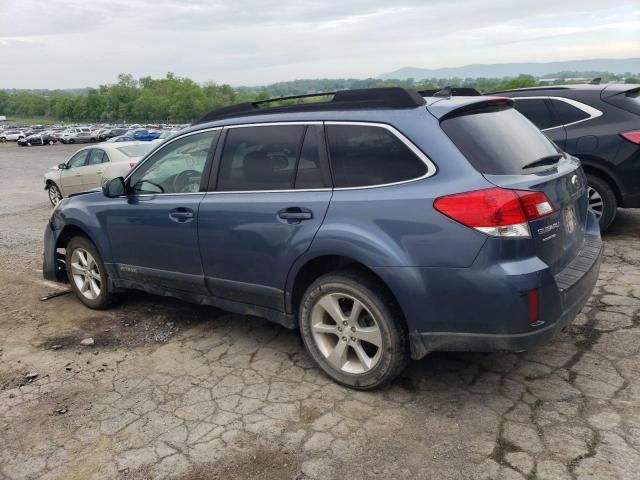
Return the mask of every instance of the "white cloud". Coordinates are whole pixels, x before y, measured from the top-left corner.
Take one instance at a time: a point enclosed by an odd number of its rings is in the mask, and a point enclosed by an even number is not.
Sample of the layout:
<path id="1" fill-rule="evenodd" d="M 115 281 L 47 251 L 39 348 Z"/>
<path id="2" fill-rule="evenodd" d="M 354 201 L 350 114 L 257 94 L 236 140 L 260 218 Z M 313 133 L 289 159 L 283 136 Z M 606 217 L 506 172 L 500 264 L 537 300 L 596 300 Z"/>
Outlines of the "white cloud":
<path id="1" fill-rule="evenodd" d="M 201 81 L 211 80 L 236 84 L 258 84 L 298 78 L 368 77 L 405 66 L 433 68 L 473 63 L 545 61 L 579 58 L 636 56 L 640 46 L 637 0 L 620 0 L 614 9 L 598 0 L 520 0 L 495 0 L 489 3 L 465 0 L 400 0 L 306 1 L 284 0 L 180 0 L 21 0 L 9 2 L 0 18 L 0 54 L 2 69 L 0 87 L 73 87 L 113 82 L 119 72 L 157 76 L 169 71 Z"/>

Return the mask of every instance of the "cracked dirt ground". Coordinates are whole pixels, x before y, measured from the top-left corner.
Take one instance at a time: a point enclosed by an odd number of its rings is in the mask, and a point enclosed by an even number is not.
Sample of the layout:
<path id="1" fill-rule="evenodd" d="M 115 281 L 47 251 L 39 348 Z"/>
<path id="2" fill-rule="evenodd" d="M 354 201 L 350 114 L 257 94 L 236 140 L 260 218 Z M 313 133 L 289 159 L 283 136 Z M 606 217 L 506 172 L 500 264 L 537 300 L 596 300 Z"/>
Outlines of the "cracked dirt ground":
<path id="1" fill-rule="evenodd" d="M 367 393 L 351 391 L 328 381 L 304 353 L 296 334 L 260 320 L 137 293 L 124 296 L 118 307 L 102 313 L 86 309 L 70 294 L 40 303 L 39 297 L 53 290 L 40 280 L 41 233 L 49 211 L 37 176 L 49 165 L 61 161 L 70 149 L 58 146 L 45 150 L 1 146 L 0 171 L 8 186 L 0 195 L 0 479 L 174 478 L 179 479 L 311 478 L 564 479 L 637 479 L 640 468 L 640 212 L 621 211 L 612 233 L 605 237 L 605 256 L 596 292 L 574 324 L 543 348 L 522 354 L 434 354 L 412 365 L 389 389 Z M 95 340 L 94 346 L 79 345 L 88 336 Z M 32 193 L 15 192 L 28 186 Z M 10 161 L 19 154 L 20 165 Z"/>

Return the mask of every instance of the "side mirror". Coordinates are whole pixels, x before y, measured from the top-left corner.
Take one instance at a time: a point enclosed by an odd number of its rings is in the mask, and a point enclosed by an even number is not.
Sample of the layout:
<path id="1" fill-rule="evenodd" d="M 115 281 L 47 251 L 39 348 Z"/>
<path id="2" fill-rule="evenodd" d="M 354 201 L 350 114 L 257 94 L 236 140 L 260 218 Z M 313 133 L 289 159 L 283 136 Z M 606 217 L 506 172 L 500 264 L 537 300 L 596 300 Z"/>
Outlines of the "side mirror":
<path id="1" fill-rule="evenodd" d="M 61 163 L 59 164 L 58 165 L 58 169 L 62 170 L 67 169 L 67 164 L 65 163 Z"/>
<path id="2" fill-rule="evenodd" d="M 123 177 L 116 177 L 105 182 L 102 186 L 102 190 L 104 195 L 109 198 L 112 198 L 124 195 L 126 191 L 125 182 Z"/>

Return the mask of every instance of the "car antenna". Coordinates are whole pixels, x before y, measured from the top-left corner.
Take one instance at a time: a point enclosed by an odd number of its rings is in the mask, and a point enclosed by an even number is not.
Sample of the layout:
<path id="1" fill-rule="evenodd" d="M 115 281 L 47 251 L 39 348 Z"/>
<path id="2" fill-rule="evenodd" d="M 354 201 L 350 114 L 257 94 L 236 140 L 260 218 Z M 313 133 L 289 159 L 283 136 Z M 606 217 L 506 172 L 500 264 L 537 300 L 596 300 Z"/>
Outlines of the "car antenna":
<path id="1" fill-rule="evenodd" d="M 600 85 L 602 79 L 600 78 L 602 77 L 595 77 L 597 78 L 593 78 L 589 83 L 589 84 L 596 85 Z"/>

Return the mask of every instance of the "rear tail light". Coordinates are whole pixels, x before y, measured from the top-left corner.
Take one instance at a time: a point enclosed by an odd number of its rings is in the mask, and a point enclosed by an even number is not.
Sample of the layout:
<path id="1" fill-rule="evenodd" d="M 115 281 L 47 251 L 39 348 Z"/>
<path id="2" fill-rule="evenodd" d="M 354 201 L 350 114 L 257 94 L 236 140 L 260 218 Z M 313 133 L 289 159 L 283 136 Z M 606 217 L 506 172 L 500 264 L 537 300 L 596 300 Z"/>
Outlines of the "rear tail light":
<path id="1" fill-rule="evenodd" d="M 132 168 L 136 166 L 137 162 L 132 162 L 134 161 L 130 162 L 129 163 L 130 168 Z"/>
<path id="2" fill-rule="evenodd" d="M 632 143 L 640 145 L 640 130 L 636 130 L 638 131 L 634 131 L 624 132 L 620 133 L 621 136 Z"/>
<path id="3" fill-rule="evenodd" d="M 522 238 L 530 237 L 528 222 L 549 215 L 554 211 L 545 194 L 541 192 L 510 190 L 499 188 L 487 189 L 451 195 L 437 198 L 434 203 L 434 208 L 445 215 L 464 225 L 489 235 L 499 237 Z"/>

